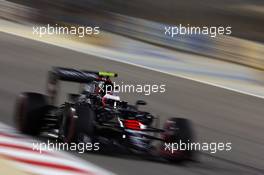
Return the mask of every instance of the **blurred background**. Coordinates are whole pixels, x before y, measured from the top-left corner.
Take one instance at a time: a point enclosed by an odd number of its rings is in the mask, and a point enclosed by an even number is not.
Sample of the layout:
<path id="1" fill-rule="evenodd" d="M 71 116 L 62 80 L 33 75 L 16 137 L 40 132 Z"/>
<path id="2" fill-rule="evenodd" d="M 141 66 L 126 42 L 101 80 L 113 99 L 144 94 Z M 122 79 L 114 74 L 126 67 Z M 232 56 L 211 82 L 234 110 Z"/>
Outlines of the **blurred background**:
<path id="1" fill-rule="evenodd" d="M 49 0 L 26 0 L 22 1 L 18 0 L 5 0 L 1 2 L 1 16 L 10 20 L 22 22 L 26 20 L 33 22 L 31 23 L 80 25 L 89 26 L 100 26 L 101 30 L 118 34 L 172 49 L 177 49 L 204 55 L 245 65 L 260 69 L 264 66 L 263 60 L 264 22 L 264 3 L 260 0 L 225 0 L 221 1 L 213 0 L 202 0 L 198 2 L 193 0 L 166 0 L 162 1 L 136 0 L 125 2 L 121 0 L 59 0 L 55 1 Z M 168 36 L 164 35 L 164 27 L 169 25 L 176 26 L 180 24 L 194 26 L 215 26 L 232 27 L 232 37 L 219 36 L 215 38 L 211 38 L 203 35 L 189 35 L 179 36 L 172 38 Z"/>
<path id="2" fill-rule="evenodd" d="M 203 0 L 199 1 L 191 0 L 166 0 L 162 1 L 154 0 L 134 0 L 125 2 L 121 0 L 59 0 L 55 1 L 49 0 L 26 0 L 22 1 L 18 0 L 11 0 L 9 1 L 31 7 L 39 11 L 38 16 L 35 20 L 41 21 L 48 20 L 54 21 L 58 20 L 81 24 L 88 24 L 96 22 L 103 24 L 105 19 L 108 23 L 115 22 L 114 18 L 120 15 L 139 18 L 167 24 L 189 24 L 195 26 L 227 26 L 231 25 L 233 29 L 233 36 L 263 42 L 264 38 L 263 34 L 264 30 L 263 22 L 264 12 L 263 1 L 259 0 L 224 0 L 220 1 L 214 0 Z M 95 16 L 102 20 L 91 18 Z M 109 30 L 106 26 L 104 29 Z"/>
<path id="3" fill-rule="evenodd" d="M 165 83 L 167 88 L 166 93 L 147 96 L 140 94 L 122 94 L 125 100 L 133 102 L 139 98 L 144 98 L 150 105 L 146 108 L 156 114 L 160 114 L 162 120 L 177 115 L 192 119 L 197 135 L 198 141 L 214 142 L 219 141 L 231 141 L 233 145 L 232 152 L 223 152 L 213 155 L 202 153 L 201 160 L 202 164 L 183 167 L 131 159 L 93 155 L 77 155 L 118 174 L 142 174 L 142 168 L 145 174 L 169 174 L 174 175 L 176 170 L 180 174 L 249 174 L 258 175 L 264 173 L 263 123 L 264 105 L 264 1 L 260 0 L 149 0 L 42 0 L 0 0 L 0 85 L 0 121 L 12 125 L 13 104 L 16 96 L 20 91 L 44 91 L 46 74 L 52 66 L 64 66 L 84 69 L 117 71 L 119 75 L 118 80 L 128 84 L 147 83 Z M 46 26 L 46 24 L 68 26 L 100 26 L 100 32 L 99 36 L 86 36 L 82 38 L 75 36 L 46 36 L 41 38 L 32 34 L 32 26 Z M 214 38 L 203 35 L 183 35 L 172 38 L 165 34 L 164 26 L 177 26 L 181 24 L 193 26 L 232 26 L 232 34 L 228 36 L 222 35 Z"/>

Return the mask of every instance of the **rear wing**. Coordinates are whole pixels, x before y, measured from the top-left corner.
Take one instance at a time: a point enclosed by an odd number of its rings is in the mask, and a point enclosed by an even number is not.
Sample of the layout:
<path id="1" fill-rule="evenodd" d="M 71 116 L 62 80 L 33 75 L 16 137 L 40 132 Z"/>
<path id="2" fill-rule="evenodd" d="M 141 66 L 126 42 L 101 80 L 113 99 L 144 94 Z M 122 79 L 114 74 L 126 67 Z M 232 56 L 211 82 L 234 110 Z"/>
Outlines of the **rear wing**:
<path id="1" fill-rule="evenodd" d="M 51 99 L 51 103 L 55 103 L 55 99 L 57 95 L 58 85 L 57 87 L 58 81 L 66 81 L 80 83 L 89 83 L 94 81 L 98 81 L 102 79 L 103 78 L 117 77 L 118 75 L 117 73 L 111 72 L 99 71 L 79 70 L 70 68 L 58 67 L 53 67 L 51 71 L 49 71 L 47 86 L 47 92 Z"/>
<path id="2" fill-rule="evenodd" d="M 68 81 L 80 83 L 87 83 L 98 80 L 103 77 L 117 77 L 118 75 L 117 73 L 111 72 L 106 72 L 102 71 L 96 72 L 97 71 L 80 70 L 68 68 L 58 67 L 54 67 L 49 73 L 49 79 L 55 81 L 59 80 L 64 81 Z"/>

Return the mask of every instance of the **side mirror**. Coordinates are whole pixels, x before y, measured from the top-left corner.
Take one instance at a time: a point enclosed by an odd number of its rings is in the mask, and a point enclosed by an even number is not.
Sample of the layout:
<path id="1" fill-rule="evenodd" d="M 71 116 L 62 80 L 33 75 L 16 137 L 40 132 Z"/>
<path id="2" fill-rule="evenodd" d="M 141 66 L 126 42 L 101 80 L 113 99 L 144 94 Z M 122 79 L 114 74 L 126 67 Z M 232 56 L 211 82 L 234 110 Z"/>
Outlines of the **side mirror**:
<path id="1" fill-rule="evenodd" d="M 142 100 L 137 100 L 136 102 L 136 106 L 143 105 L 147 105 L 147 102 L 146 102 Z"/>

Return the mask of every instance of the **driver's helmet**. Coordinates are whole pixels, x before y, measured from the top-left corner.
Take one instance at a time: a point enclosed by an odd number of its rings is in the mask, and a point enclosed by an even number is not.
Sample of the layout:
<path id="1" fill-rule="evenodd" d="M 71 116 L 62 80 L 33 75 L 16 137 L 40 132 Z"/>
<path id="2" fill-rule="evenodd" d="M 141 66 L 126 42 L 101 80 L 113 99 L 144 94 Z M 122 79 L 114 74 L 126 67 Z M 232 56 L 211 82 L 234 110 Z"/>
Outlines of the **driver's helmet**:
<path id="1" fill-rule="evenodd" d="M 118 106 L 120 101 L 120 97 L 116 94 L 108 94 L 110 93 L 106 94 L 102 97 L 102 104 L 103 106 L 107 106 L 114 107 L 114 108 Z"/>
<path id="2" fill-rule="evenodd" d="M 97 81 L 99 80 L 91 82 L 84 85 L 84 92 L 86 93 L 99 95 L 102 99 L 105 95 L 107 95 L 107 94 L 116 96 L 118 95 L 114 95 L 114 86 L 111 80 L 108 78 L 109 79 L 105 79 L 100 81 Z M 109 96 L 105 96 L 108 97 L 109 97 Z"/>

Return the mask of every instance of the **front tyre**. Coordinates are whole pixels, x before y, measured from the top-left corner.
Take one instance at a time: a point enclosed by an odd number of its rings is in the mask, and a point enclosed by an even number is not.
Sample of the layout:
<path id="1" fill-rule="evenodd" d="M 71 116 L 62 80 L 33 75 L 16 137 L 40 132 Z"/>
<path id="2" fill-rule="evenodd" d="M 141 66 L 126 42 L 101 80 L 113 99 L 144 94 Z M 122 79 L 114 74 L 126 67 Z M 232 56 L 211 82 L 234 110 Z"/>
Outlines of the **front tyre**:
<path id="1" fill-rule="evenodd" d="M 193 160 L 194 155 L 194 151 L 192 150 L 187 149 L 187 144 L 189 144 L 193 142 L 194 138 L 192 126 L 190 121 L 186 119 L 182 118 L 170 118 L 165 122 L 164 127 L 164 131 L 165 131 L 162 135 L 165 143 L 170 145 L 174 144 L 173 148 L 176 150 L 168 150 L 167 148 L 166 152 L 163 144 L 161 148 L 163 155 L 166 159 L 171 161 L 173 162 L 187 160 Z M 180 149 L 180 145 L 185 145 L 183 150 Z"/>

